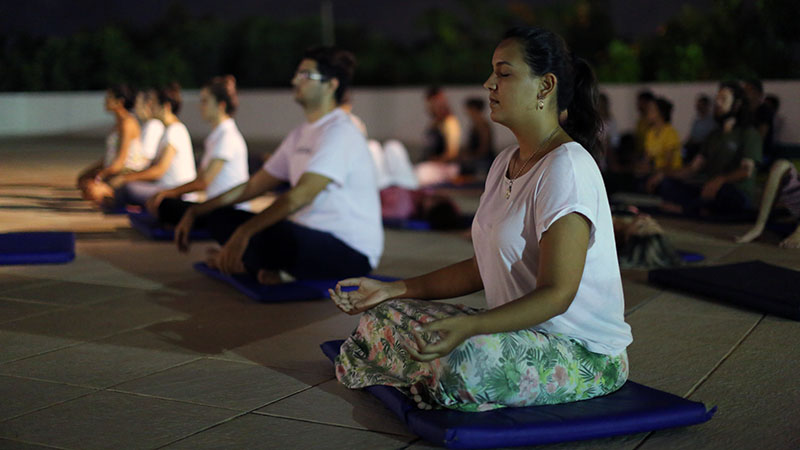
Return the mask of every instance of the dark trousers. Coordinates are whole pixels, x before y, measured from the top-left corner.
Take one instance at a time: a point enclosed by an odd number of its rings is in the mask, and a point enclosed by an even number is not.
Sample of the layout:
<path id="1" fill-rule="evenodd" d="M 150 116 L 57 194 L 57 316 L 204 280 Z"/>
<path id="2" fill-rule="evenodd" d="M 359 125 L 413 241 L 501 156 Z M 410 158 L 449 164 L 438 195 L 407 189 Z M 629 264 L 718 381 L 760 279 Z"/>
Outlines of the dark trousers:
<path id="1" fill-rule="evenodd" d="M 687 183 L 681 180 L 666 177 L 658 188 L 657 192 L 665 201 L 681 205 L 685 213 L 691 215 L 699 214 L 701 210 L 705 209 L 713 213 L 723 215 L 729 215 L 741 213 L 751 208 L 750 202 L 747 196 L 732 184 L 727 183 L 722 186 L 713 200 L 701 199 L 702 185 Z"/>
<path id="2" fill-rule="evenodd" d="M 329 233 L 309 228 L 287 220 L 283 220 L 258 233 L 251 238 L 242 260 L 247 271 L 255 275 L 261 268 L 273 271 L 282 270 L 299 279 L 339 279 L 365 275 L 372 271 L 368 258 Z M 251 212 L 225 207 L 214 211 L 205 216 L 197 218 L 195 225 L 209 230 L 212 236 L 218 243 L 225 244 L 239 226 L 254 216 Z M 159 216 L 163 223 L 177 224 L 191 203 L 175 199 L 165 199 L 159 207 Z"/>

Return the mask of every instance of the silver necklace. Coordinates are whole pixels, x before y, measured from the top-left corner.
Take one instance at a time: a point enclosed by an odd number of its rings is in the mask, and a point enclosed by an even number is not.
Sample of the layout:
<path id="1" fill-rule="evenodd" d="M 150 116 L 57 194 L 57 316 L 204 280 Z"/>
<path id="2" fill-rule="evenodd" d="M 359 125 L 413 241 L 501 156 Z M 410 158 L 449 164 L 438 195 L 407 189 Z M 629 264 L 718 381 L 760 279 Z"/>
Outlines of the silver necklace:
<path id="1" fill-rule="evenodd" d="M 542 149 L 546 148 L 547 145 L 560 128 L 557 125 L 555 128 L 543 142 L 536 151 L 532 153 L 532 155 L 528 157 L 520 168 L 516 172 L 516 174 L 511 177 L 509 177 L 507 189 L 505 195 L 505 199 L 510 199 L 514 179 L 518 178 L 523 170 L 527 165 Z"/>

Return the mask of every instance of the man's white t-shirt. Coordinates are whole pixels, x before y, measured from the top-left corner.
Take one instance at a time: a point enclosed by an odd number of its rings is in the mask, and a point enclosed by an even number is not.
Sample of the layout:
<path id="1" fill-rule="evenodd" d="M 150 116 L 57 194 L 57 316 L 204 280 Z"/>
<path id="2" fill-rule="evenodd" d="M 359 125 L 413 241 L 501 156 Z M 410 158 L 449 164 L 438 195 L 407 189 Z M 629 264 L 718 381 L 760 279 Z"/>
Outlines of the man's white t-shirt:
<path id="1" fill-rule="evenodd" d="M 196 179 L 197 175 L 191 139 L 187 129 L 182 122 L 176 122 L 167 126 L 159 144 L 156 160 L 160 158 L 169 144 L 175 149 L 175 154 L 169 167 L 160 180 L 155 183 L 161 188 L 168 189 L 188 183 Z"/>
<path id="2" fill-rule="evenodd" d="M 142 155 L 151 162 L 154 159 L 157 153 L 159 143 L 164 133 L 165 128 L 164 123 L 157 119 L 151 118 L 142 127 L 141 141 L 142 145 Z"/>
<path id="3" fill-rule="evenodd" d="M 383 250 L 383 233 L 380 201 L 377 186 L 377 175 L 364 137 L 343 111 L 338 108 L 312 123 L 305 123 L 294 129 L 284 140 L 271 158 L 264 164 L 263 169 L 275 177 L 287 181 L 294 187 L 304 173 L 309 172 L 324 176 L 332 180 L 316 197 L 311 203 L 293 214 L 288 220 L 313 229 L 328 232 L 352 248 L 365 255 L 373 268 L 377 266 Z"/>
<path id="4" fill-rule="evenodd" d="M 211 162 L 216 159 L 225 161 L 222 168 L 206 189 L 207 198 L 211 199 L 243 183 L 247 182 L 249 177 L 248 168 L 248 156 L 246 143 L 235 122 L 232 118 L 228 118 L 217 126 L 205 140 L 205 150 L 200 165 L 202 170 L 206 170 Z"/>
<path id="5" fill-rule="evenodd" d="M 491 167 L 472 228 L 473 244 L 489 307 L 494 308 L 528 294 L 536 288 L 539 271 L 539 244 L 542 236 L 554 222 L 570 213 L 579 213 L 591 222 L 590 238 L 584 270 L 576 296 L 567 311 L 533 328 L 574 338 L 593 352 L 612 355 L 620 354 L 632 341 L 630 326 L 624 321 L 624 300 L 610 209 L 600 171 L 590 154 L 579 143 L 569 142 L 549 152 L 526 173 L 514 180 L 510 199 L 505 199 L 508 187 L 507 166 L 518 147 L 513 146 L 500 153 Z"/>

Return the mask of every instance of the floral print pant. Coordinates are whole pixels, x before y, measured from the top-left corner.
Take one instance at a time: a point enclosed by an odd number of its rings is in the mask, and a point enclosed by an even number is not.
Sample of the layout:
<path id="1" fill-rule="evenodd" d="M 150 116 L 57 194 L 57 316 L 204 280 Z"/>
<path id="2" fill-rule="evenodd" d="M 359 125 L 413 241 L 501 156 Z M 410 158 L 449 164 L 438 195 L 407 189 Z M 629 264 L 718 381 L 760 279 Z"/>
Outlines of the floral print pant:
<path id="1" fill-rule="evenodd" d="M 411 359 L 405 348 L 416 344 L 410 330 L 416 325 L 460 314 L 475 314 L 481 311 L 466 306 L 415 300 L 392 300 L 381 304 L 363 314 L 357 329 L 344 343 L 336 363 L 336 377 L 346 386 L 353 389 L 376 385 L 391 385 L 407 393 L 411 386 L 423 387 L 429 402 L 449 408 L 467 411 L 481 411 L 499 408 L 573 402 L 607 394 L 619 389 L 628 378 L 628 362 L 626 352 L 613 356 L 591 352 L 578 342 L 565 336 L 528 329 L 512 332 L 473 336 L 454 349 L 448 356 L 429 362 L 419 362 Z M 431 336 L 422 335 L 428 341 Z"/>

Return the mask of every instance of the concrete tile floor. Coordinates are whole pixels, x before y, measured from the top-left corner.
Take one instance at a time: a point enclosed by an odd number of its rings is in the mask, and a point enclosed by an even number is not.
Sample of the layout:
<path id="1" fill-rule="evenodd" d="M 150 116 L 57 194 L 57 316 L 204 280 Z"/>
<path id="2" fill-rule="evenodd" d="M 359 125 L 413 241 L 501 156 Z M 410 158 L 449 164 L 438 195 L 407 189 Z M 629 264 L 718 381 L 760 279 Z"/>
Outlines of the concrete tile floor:
<path id="1" fill-rule="evenodd" d="M 78 258 L 68 265 L 0 267 L 0 449 L 64 448 L 432 448 L 407 432 L 401 423 L 369 395 L 339 386 L 318 346 L 324 340 L 343 337 L 354 328 L 358 318 L 343 315 L 326 301 L 261 305 L 191 270 L 191 262 L 202 259 L 207 243 L 196 243 L 188 255 L 178 254 L 170 243 L 149 242 L 130 230 L 124 217 L 103 215 L 89 209 L 72 188 L 74 175 L 101 152 L 82 141 L 35 140 L 0 141 L 4 180 L 0 181 L 0 231 L 66 229 L 78 231 Z M 628 317 L 636 339 L 629 350 L 633 379 L 720 408 L 712 422 L 694 427 L 552 446 L 556 448 L 800 448 L 799 323 L 661 289 L 646 282 L 646 271 L 623 271 Z M 777 249 L 773 236 L 748 245 L 733 244 L 732 237 L 747 227 L 740 225 L 701 224 L 671 219 L 662 222 L 677 248 L 704 253 L 707 264 L 757 259 L 800 270 L 800 252 Z M 471 244 L 459 233 L 423 233 L 387 231 L 385 253 L 379 273 L 407 277 L 471 256 Z M 454 192 L 462 209 L 476 206 L 475 192 Z M 455 301 L 482 307 L 483 296 L 476 294 Z"/>

